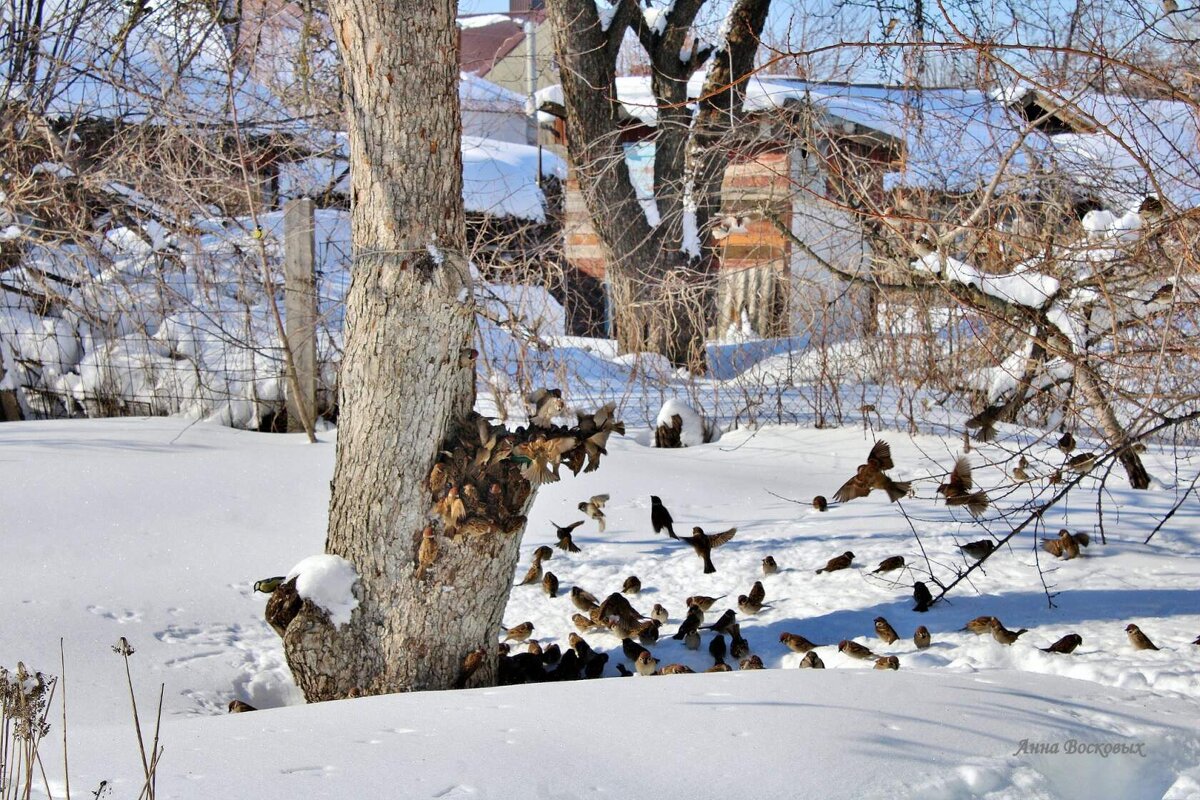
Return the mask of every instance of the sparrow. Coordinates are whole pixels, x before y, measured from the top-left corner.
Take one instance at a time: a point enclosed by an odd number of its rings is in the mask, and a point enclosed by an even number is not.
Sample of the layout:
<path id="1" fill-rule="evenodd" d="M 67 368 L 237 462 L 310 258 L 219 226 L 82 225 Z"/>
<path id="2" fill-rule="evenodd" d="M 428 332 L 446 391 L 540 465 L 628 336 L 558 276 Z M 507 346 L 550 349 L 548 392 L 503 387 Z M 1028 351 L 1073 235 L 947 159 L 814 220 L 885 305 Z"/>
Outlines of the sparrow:
<path id="1" fill-rule="evenodd" d="M 812 502 L 813 508 L 819 512 L 823 512 L 827 511 L 828 505 L 827 499 L 822 495 L 818 495 L 814 497 Z"/>
<path id="2" fill-rule="evenodd" d="M 584 664 L 584 677 L 588 679 L 595 679 L 602 676 L 604 669 L 609 659 L 609 653 L 600 653 L 594 658 Z"/>
<path id="3" fill-rule="evenodd" d="M 633 633 L 643 645 L 652 645 L 658 642 L 661 623 L 651 619 L 642 623 L 633 629 Z"/>
<path id="4" fill-rule="evenodd" d="M 890 645 L 896 642 L 900 638 L 895 630 L 884 617 L 880 616 L 874 619 L 875 632 L 880 639 L 886 644 Z"/>
<path id="5" fill-rule="evenodd" d="M 996 546 L 992 540 L 988 539 L 983 539 L 968 543 L 959 547 L 959 550 L 965 555 L 977 561 L 982 559 L 991 554 Z"/>
<path id="6" fill-rule="evenodd" d="M 552 389 L 540 388 L 527 396 L 526 401 L 532 406 L 534 410 L 530 417 L 530 425 L 539 428 L 550 428 L 553 424 L 553 419 L 563 414 L 566 408 L 562 398 L 562 393 L 560 389 Z"/>
<path id="7" fill-rule="evenodd" d="M 689 605 L 687 614 L 678 631 L 672 638 L 678 640 L 682 639 L 689 634 L 697 632 L 703 622 L 703 613 L 698 606 Z"/>
<path id="8" fill-rule="evenodd" d="M 650 618 L 662 624 L 666 624 L 669 619 L 668 611 L 660 604 L 656 603 L 652 609 L 650 614 Z"/>
<path id="9" fill-rule="evenodd" d="M 637 594 L 641 591 L 641 580 L 635 575 L 631 575 L 624 580 L 621 592 L 628 595 Z"/>
<path id="10" fill-rule="evenodd" d="M 749 655 L 751 651 L 748 641 L 740 636 L 740 634 L 736 633 L 731 636 L 731 641 L 729 651 L 731 657 L 739 661 Z"/>
<path id="11" fill-rule="evenodd" d="M 662 668 L 661 675 L 693 674 L 694 670 L 682 664 L 675 663 Z"/>
<path id="12" fill-rule="evenodd" d="M 1125 629 L 1131 645 L 1137 650 L 1160 650 L 1136 624 L 1130 623 Z"/>
<path id="13" fill-rule="evenodd" d="M 619 593 L 611 593 L 592 614 L 594 619 L 610 627 L 614 621 L 618 621 L 628 628 L 632 629 L 638 626 L 646 617 L 638 612 L 630 603 L 626 597 Z"/>
<path id="14" fill-rule="evenodd" d="M 519 642 L 525 641 L 531 634 L 534 629 L 533 622 L 527 621 L 506 630 L 505 642 L 512 640 Z"/>
<path id="15" fill-rule="evenodd" d="M 750 590 L 747 596 L 751 601 L 761 603 L 765 598 L 765 589 L 761 581 L 755 581 Z"/>
<path id="16" fill-rule="evenodd" d="M 1050 646 L 1040 649 L 1044 652 L 1050 653 L 1069 654 L 1073 652 L 1082 642 L 1082 636 L 1072 633 L 1064 636 Z"/>
<path id="17" fill-rule="evenodd" d="M 693 535 L 689 537 L 684 537 L 680 539 L 690 545 L 697 555 L 701 557 L 704 563 L 704 574 L 716 573 L 716 569 L 711 559 L 711 551 L 723 545 L 734 538 L 737 528 L 731 528 L 725 531 L 711 535 L 707 534 L 699 527 L 693 527 Z"/>
<path id="18" fill-rule="evenodd" d="M 732 609 L 728 609 L 722 615 L 714 624 L 706 626 L 701 626 L 705 629 L 710 629 L 720 633 L 730 633 L 732 626 L 736 625 L 736 614 Z"/>
<path id="19" fill-rule="evenodd" d="M 1049 485 L 1058 485 L 1063 481 L 1061 469 L 1054 469 L 1048 477 L 1048 481 Z"/>
<path id="20" fill-rule="evenodd" d="M 941 484 L 935 492 L 943 495 L 947 506 L 966 506 L 973 517 L 979 517 L 986 509 L 989 503 L 989 499 L 983 491 L 973 491 L 973 482 L 970 462 L 965 455 L 960 455 L 956 460 L 950 472 L 946 483 Z"/>
<path id="21" fill-rule="evenodd" d="M 546 572 L 542 579 L 541 585 L 544 592 L 551 598 L 556 598 L 559 590 L 559 581 L 553 572 Z"/>
<path id="22" fill-rule="evenodd" d="M 686 598 L 685 603 L 688 606 L 696 606 L 701 612 L 705 612 L 709 611 L 715 602 L 727 596 L 723 595 L 716 597 L 702 596 L 690 596 Z"/>
<path id="23" fill-rule="evenodd" d="M 742 670 L 760 670 L 764 669 L 763 663 L 758 655 L 753 655 L 753 654 L 743 659 L 739 663 L 739 668 Z"/>
<path id="24" fill-rule="evenodd" d="M 558 469 L 563 457 L 577 446 L 576 438 L 567 436 L 549 437 L 540 431 L 535 437 L 513 448 L 509 460 L 520 465 L 521 475 L 533 486 L 560 481 Z"/>
<path id="25" fill-rule="evenodd" d="M 1156 221 L 1163 216 L 1165 209 L 1160 199 L 1154 195 L 1146 195 L 1140 204 L 1137 212 L 1148 221 L 1152 222 Z M 1163 8 L 1166 13 L 1172 13 L 1178 10 L 1178 3 L 1173 0 L 1163 0 Z"/>
<path id="26" fill-rule="evenodd" d="M 892 656 L 880 657 L 876 658 L 874 669 L 879 670 L 898 670 L 900 666 L 898 656 Z"/>
<path id="27" fill-rule="evenodd" d="M 461 663 L 459 672 L 454 684 L 454 688 L 459 689 L 464 688 L 469 680 L 479 669 L 483 664 L 487 656 L 487 651 L 483 648 L 476 648 L 465 655 Z"/>
<path id="28" fill-rule="evenodd" d="M 624 638 L 621 643 L 622 647 L 622 651 L 627 659 L 631 661 L 636 661 L 644 653 L 648 653 L 648 649 L 629 638 Z"/>
<path id="29" fill-rule="evenodd" d="M 762 570 L 764 575 L 769 575 L 776 574 L 779 568 L 773 556 L 768 555 L 762 559 Z"/>
<path id="30" fill-rule="evenodd" d="M 818 574 L 842 570 L 846 569 L 850 567 L 854 556 L 853 552 L 847 551 L 841 555 L 833 558 L 828 561 L 825 567 L 814 571 Z"/>
<path id="31" fill-rule="evenodd" d="M 543 663 L 550 665 L 556 664 L 561 660 L 562 654 L 560 646 L 556 643 L 543 648 L 542 655 Z"/>
<path id="32" fill-rule="evenodd" d="M 817 647 L 824 646 L 816 644 L 797 634 L 785 632 L 780 634 L 779 641 L 787 646 L 791 651 L 799 653 L 807 653 Z"/>
<path id="33" fill-rule="evenodd" d="M 1078 543 L 1067 529 L 1061 529 L 1057 539 L 1042 539 L 1041 545 L 1042 549 L 1056 557 L 1068 560 L 1078 557 L 1080 552 Z"/>
<path id="34" fill-rule="evenodd" d="M 715 663 L 722 663 L 727 652 L 727 644 L 724 635 L 718 633 L 714 635 L 709 644 L 708 651 L 713 658 Z"/>
<path id="35" fill-rule="evenodd" d="M 931 593 L 924 582 L 920 581 L 915 581 L 913 595 L 915 603 L 914 611 L 921 612 L 926 612 L 933 603 L 933 598 Z"/>
<path id="36" fill-rule="evenodd" d="M 585 639 L 575 633 L 571 633 L 568 638 L 568 642 L 569 646 L 584 663 L 592 658 L 594 654 L 593 650 Z"/>
<path id="37" fill-rule="evenodd" d="M 861 660 L 873 659 L 877 657 L 873 654 L 869 648 L 850 640 L 842 640 L 838 645 L 838 651 L 850 657 Z"/>
<path id="38" fill-rule="evenodd" d="M 883 560 L 876 569 L 872 571 L 872 574 L 886 573 L 905 567 L 905 560 L 903 556 L 892 556 Z"/>
<path id="39" fill-rule="evenodd" d="M 803 668 L 824 669 L 825 666 L 822 660 L 815 651 L 809 651 L 801 661 L 798 668 Z"/>
<path id="40" fill-rule="evenodd" d="M 991 629 L 991 623 L 995 618 L 987 615 L 977 617 L 968 622 L 962 630 L 966 631 L 978 636 L 984 635 L 990 633 Z"/>
<path id="41" fill-rule="evenodd" d="M 561 660 L 554 670 L 549 673 L 549 679 L 556 681 L 569 681 L 579 679 L 581 669 L 584 665 L 574 651 L 569 650 L 563 654 Z"/>
<path id="42" fill-rule="evenodd" d="M 599 624 L 590 619 L 590 618 L 579 613 L 572 614 L 572 621 L 577 630 L 581 633 L 589 632 L 597 628 L 603 628 Z"/>
<path id="43" fill-rule="evenodd" d="M 1064 431 L 1057 443 L 1057 447 L 1065 455 L 1070 455 L 1074 450 L 1076 446 L 1076 441 L 1072 434 L 1069 432 Z"/>
<path id="44" fill-rule="evenodd" d="M 868 496 L 873 489 L 884 489 L 892 503 L 907 494 L 911 488 L 911 482 L 896 482 L 884 473 L 894 467 L 889 444 L 879 439 L 868 454 L 867 463 L 859 465 L 855 475 L 845 482 L 835 495 L 833 500 L 844 503 L 856 498 Z"/>
<path id="45" fill-rule="evenodd" d="M 271 594 L 286 580 L 286 576 L 279 576 L 255 581 L 252 589 L 256 592 L 267 594 Z"/>
<path id="46" fill-rule="evenodd" d="M 547 545 L 542 545 L 534 550 L 532 557 L 534 561 L 543 562 L 552 559 L 553 555 L 553 551 L 551 547 Z"/>
<path id="47" fill-rule="evenodd" d="M 607 494 L 602 494 L 591 497 L 588 501 L 579 502 L 578 509 L 588 517 L 594 520 L 598 523 L 598 528 L 600 533 L 604 532 L 606 528 L 606 518 L 603 512 L 604 505 L 611 497 Z"/>
<path id="48" fill-rule="evenodd" d="M 662 503 L 661 499 L 657 496 L 651 496 L 651 522 L 655 533 L 658 533 L 665 529 L 670 537 L 674 539 L 680 538 L 674 533 L 673 526 L 673 519 L 670 513 Z"/>
<path id="49" fill-rule="evenodd" d="M 228 705 L 228 713 L 243 713 L 257 711 L 258 709 L 238 699 L 232 699 Z"/>
<path id="50" fill-rule="evenodd" d="M 732 668 L 728 664 L 722 661 L 715 664 L 711 667 L 704 671 L 707 673 L 712 673 L 731 672 Z"/>
<path id="51" fill-rule="evenodd" d="M 653 657 L 649 651 L 643 649 L 641 653 L 637 656 L 634 665 L 636 672 L 640 675 L 645 676 L 649 676 L 655 673 L 659 661 Z"/>
<path id="52" fill-rule="evenodd" d="M 919 649 L 925 649 L 929 647 L 931 643 L 931 637 L 928 629 L 922 625 L 915 630 L 913 637 L 914 644 Z"/>
<path id="53" fill-rule="evenodd" d="M 748 616 L 755 615 L 764 608 L 771 608 L 771 606 L 764 604 L 760 601 L 756 601 L 746 595 L 739 595 L 737 604 L 740 612 Z"/>
<path id="54" fill-rule="evenodd" d="M 992 618 L 990 625 L 990 630 L 995 640 L 1000 643 L 1009 646 L 1015 642 L 1028 629 L 1022 628 L 1015 632 L 1005 628 L 998 618 Z"/>
<path id="55" fill-rule="evenodd" d="M 540 643 L 535 639 L 530 639 L 527 643 L 527 652 L 535 655 L 542 656 L 543 654 L 543 649 Z"/>
<path id="56" fill-rule="evenodd" d="M 571 589 L 570 594 L 573 604 L 582 612 L 587 613 L 599 606 L 599 602 L 594 595 L 576 586 Z"/>
<path id="57" fill-rule="evenodd" d="M 624 665 L 618 662 L 616 665 L 616 668 L 620 677 L 630 677 L 634 674 L 628 670 Z"/>
<path id="58" fill-rule="evenodd" d="M 683 638 L 684 646 L 689 650 L 695 651 L 699 649 L 701 642 L 701 637 L 698 631 L 689 631 Z"/>
<path id="59" fill-rule="evenodd" d="M 557 548 L 570 552 L 580 552 L 580 548 L 577 547 L 572 540 L 571 531 L 584 523 L 584 520 L 579 520 L 565 527 L 553 522 L 550 523 L 555 526 L 558 543 Z"/>
<path id="60" fill-rule="evenodd" d="M 1097 458 L 1095 454 L 1090 452 L 1075 455 L 1070 457 L 1067 462 L 1067 466 L 1074 471 L 1081 473 L 1087 473 L 1091 471 L 1095 465 Z"/>
<path id="61" fill-rule="evenodd" d="M 535 559 L 522 580 L 518 585 L 524 586 L 537 583 L 543 579 L 543 571 L 542 564 L 540 560 Z"/>

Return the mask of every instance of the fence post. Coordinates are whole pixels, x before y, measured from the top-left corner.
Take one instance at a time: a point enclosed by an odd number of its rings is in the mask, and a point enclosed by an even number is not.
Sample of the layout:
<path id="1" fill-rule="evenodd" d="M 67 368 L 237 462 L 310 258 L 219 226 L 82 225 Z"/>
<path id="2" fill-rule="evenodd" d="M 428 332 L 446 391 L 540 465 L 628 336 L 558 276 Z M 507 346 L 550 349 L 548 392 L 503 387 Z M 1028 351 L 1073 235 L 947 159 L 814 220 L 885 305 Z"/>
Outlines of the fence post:
<path id="1" fill-rule="evenodd" d="M 288 433 L 306 431 L 305 421 L 315 421 L 316 411 L 317 368 L 316 335 L 317 311 L 315 277 L 314 204 L 311 198 L 298 198 L 287 202 L 284 209 L 285 334 L 295 372 L 295 383 L 287 382 Z"/>

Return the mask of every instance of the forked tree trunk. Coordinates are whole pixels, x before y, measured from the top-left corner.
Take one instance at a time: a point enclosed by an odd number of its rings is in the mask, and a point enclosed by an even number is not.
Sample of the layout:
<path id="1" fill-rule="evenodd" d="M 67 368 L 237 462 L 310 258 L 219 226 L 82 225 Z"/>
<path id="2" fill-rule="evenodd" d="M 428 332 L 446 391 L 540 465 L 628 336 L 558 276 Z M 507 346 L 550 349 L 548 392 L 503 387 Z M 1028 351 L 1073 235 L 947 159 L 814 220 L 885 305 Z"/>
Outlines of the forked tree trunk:
<path id="1" fill-rule="evenodd" d="M 452 422 L 471 411 L 474 395 L 474 363 L 459 356 L 472 342 L 475 327 L 472 307 L 461 296 L 471 281 L 462 254 L 464 243 L 455 0 L 330 0 L 331 18 L 342 55 L 350 137 L 352 232 L 355 260 L 347 307 L 336 462 L 326 550 L 350 560 L 359 574 L 359 605 L 348 624 L 337 630 L 310 604 L 286 627 L 284 648 L 297 682 L 310 701 L 408 690 L 449 688 L 454 682 L 464 655 L 481 646 L 493 651 L 518 552 L 520 535 L 445 538 L 426 480 Z M 418 547 L 426 525 L 438 532 L 439 556 L 420 579 L 417 570 Z M 488 658 L 472 682 L 493 682 L 496 661 Z"/>

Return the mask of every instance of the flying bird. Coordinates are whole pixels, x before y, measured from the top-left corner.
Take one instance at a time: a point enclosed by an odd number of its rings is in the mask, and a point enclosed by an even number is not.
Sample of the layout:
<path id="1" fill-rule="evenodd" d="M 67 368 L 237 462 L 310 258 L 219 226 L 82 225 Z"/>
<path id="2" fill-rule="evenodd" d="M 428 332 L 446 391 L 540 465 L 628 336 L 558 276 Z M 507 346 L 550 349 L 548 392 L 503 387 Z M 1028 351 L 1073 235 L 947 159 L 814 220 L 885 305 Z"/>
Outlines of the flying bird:
<path id="1" fill-rule="evenodd" d="M 736 527 L 716 534 L 706 534 L 701 527 L 693 527 L 693 535 L 689 537 L 683 537 L 682 541 L 686 542 L 704 562 L 704 574 L 716 573 L 716 569 L 711 559 L 711 551 L 723 545 L 733 539 L 737 531 Z"/>
<path id="2" fill-rule="evenodd" d="M 580 552 L 580 548 L 574 544 L 571 533 L 576 528 L 584 523 L 584 520 L 579 520 L 567 526 L 561 526 L 553 522 L 550 523 L 556 527 L 556 535 L 558 542 L 557 547 L 563 550 L 576 553 Z"/>
<path id="3" fill-rule="evenodd" d="M 884 474 L 894 466 L 889 445 L 882 439 L 875 443 L 868 456 L 866 463 L 859 465 L 855 475 L 845 482 L 835 495 L 833 500 L 844 503 L 856 498 L 868 496 L 873 489 L 881 489 L 886 492 L 891 502 L 897 501 L 911 490 L 911 482 L 897 482 Z"/>
<path id="4" fill-rule="evenodd" d="M 979 491 L 971 491 L 974 487 L 970 462 L 965 455 L 960 455 L 955 461 L 954 465 L 950 472 L 946 482 L 937 487 L 936 493 L 943 495 L 947 506 L 966 506 L 969 512 L 975 517 L 979 517 L 986 509 L 990 501 L 986 493 Z"/>
<path id="5" fill-rule="evenodd" d="M 598 523 L 599 532 L 602 533 L 606 530 L 606 518 L 603 510 L 604 504 L 608 501 L 610 496 L 607 494 L 592 496 L 588 501 L 583 501 L 578 504 L 578 509 L 588 517 L 594 520 Z"/>

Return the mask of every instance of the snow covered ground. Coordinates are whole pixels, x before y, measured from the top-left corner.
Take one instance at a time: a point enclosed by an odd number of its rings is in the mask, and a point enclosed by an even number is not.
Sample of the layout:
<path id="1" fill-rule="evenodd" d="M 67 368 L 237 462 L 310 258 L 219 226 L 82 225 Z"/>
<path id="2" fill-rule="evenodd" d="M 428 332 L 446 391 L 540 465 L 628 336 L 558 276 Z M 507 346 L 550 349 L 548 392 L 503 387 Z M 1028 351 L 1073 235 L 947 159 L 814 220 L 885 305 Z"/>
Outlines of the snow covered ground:
<path id="1" fill-rule="evenodd" d="M 602 597 L 635 573 L 644 587 L 631 601 L 643 613 L 659 602 L 670 612 L 669 635 L 681 620 L 686 595 L 729 595 L 710 611 L 710 621 L 761 578 L 770 608 L 741 620 L 743 633 L 767 671 L 625 679 L 381 697 L 293 708 L 300 700 L 251 584 L 322 550 L 334 434 L 308 446 L 302 436 L 267 435 L 162 418 L 13 423 L 0 426 L 1 597 L 0 666 L 26 665 L 57 675 L 59 638 L 65 639 L 73 796 L 85 797 L 106 779 L 114 797 L 136 797 L 141 767 L 131 726 L 122 659 L 109 648 L 122 635 L 137 649 L 130 660 L 143 718 L 165 683 L 161 798 L 622 796 L 707 797 L 1200 797 L 1200 616 L 1200 511 L 1193 497 L 1147 545 L 1141 541 L 1184 489 L 1170 484 L 1172 454 L 1153 450 L 1145 456 L 1158 481 L 1150 492 L 1133 492 L 1114 477 L 1104 504 L 1107 545 L 1098 543 L 1095 494 L 1079 492 L 1045 519 L 1045 528 L 1091 532 L 1094 541 L 1079 560 L 1053 563 L 1024 532 L 944 602 L 925 615 L 912 612 L 911 585 L 928 561 L 943 579 L 958 562 L 957 544 L 987 536 L 962 509 L 948 509 L 932 498 L 958 447 L 956 440 L 890 433 L 898 479 L 915 480 L 916 496 L 891 506 L 879 494 L 819 513 L 808 506 L 813 494 L 832 496 L 870 449 L 871 435 L 860 429 L 812 430 L 792 426 L 730 431 L 716 443 L 676 451 L 645 447 L 646 432 L 613 441 L 600 471 L 543 487 L 531 513 L 518 579 L 536 546 L 555 543 L 553 526 L 581 518 L 575 504 L 595 494 L 610 493 L 605 534 L 590 521 L 574 532 L 579 554 L 556 550 L 546 569 Z M 514 588 L 505 622 L 533 621 L 538 641 L 566 643 L 574 606 L 531 586 Z M 649 494 L 654 493 L 673 511 L 677 530 L 739 528 L 733 541 L 713 553 L 717 573 L 706 576 L 692 551 L 650 530 Z M 826 671 L 796 670 L 800 657 L 778 643 L 783 631 L 832 646 L 845 637 L 900 659 L 900 672 L 879 671 L 822 646 Z M 967 620 L 986 613 L 1029 631 L 1010 647 L 959 630 Z M 707 636 L 695 653 L 667 636 L 652 650 L 662 662 L 708 668 Z M 994 496 L 1004 495 L 997 448 L 974 451 L 978 482 Z M 902 554 L 914 569 L 890 581 L 869 573 L 883 558 Z M 1066 657 L 1038 651 L 1071 631 L 1084 637 L 1078 651 Z M 611 652 L 606 678 L 623 659 L 614 636 L 588 634 L 592 647 Z M 1136 652 L 1123 631 L 1136 622 L 1162 649 Z M 847 549 L 856 555 L 853 569 L 817 576 L 813 571 Z M 875 639 L 872 620 L 884 615 L 903 637 L 890 647 Z M 1070 742 L 1115 745 L 1137 753 L 1078 753 Z M 268 710 L 232 717 L 222 712 L 234 697 Z M 918 653 L 909 636 L 921 623 L 931 630 L 933 646 Z M 63 795 L 55 756 L 45 763 L 56 798 Z M 759 562 L 774 555 L 781 572 L 763 577 Z M 1022 485 L 1001 501 L 1011 507 L 1031 491 Z M 1055 603 L 1050 606 L 1036 562 L 1041 561 Z"/>

